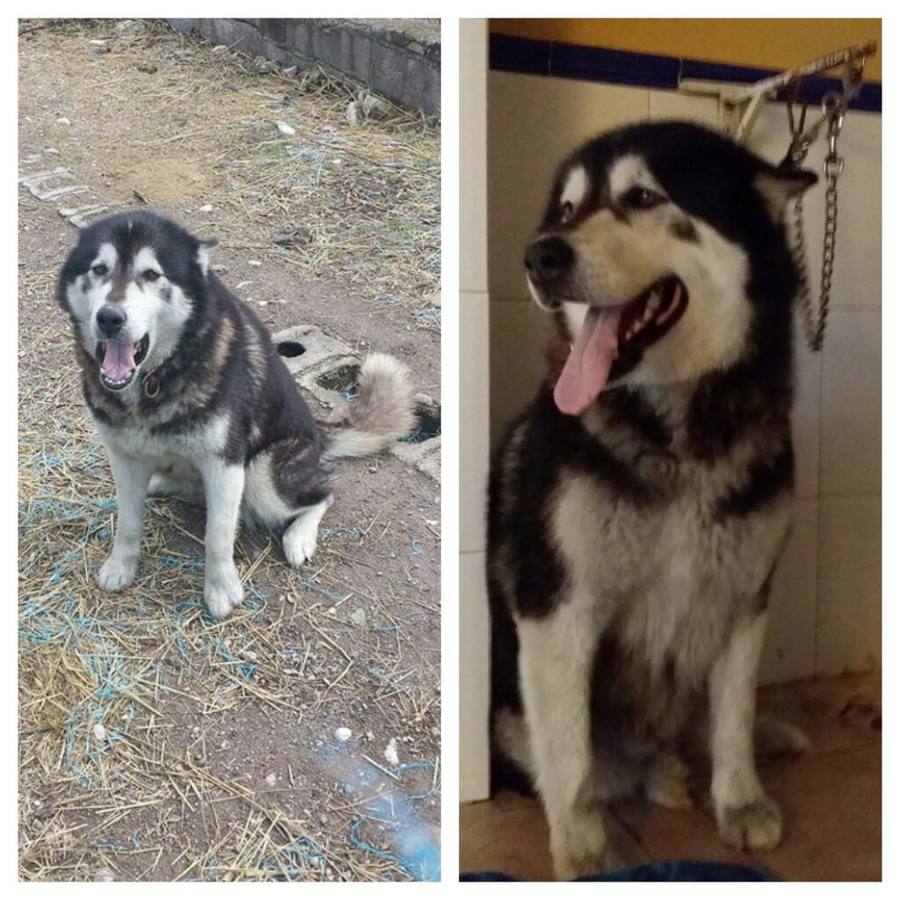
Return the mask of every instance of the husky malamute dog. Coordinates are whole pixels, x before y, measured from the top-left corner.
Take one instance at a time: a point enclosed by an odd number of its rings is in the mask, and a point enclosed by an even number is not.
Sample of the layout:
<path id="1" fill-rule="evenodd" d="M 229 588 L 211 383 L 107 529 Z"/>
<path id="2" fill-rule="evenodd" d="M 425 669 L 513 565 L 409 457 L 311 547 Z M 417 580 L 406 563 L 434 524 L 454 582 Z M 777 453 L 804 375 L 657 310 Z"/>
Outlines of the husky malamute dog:
<path id="1" fill-rule="evenodd" d="M 706 694 L 711 714 L 712 799 L 721 837 L 732 846 L 770 848 L 782 839 L 782 815 L 756 777 L 753 742 L 755 687 L 770 581 L 790 528 L 793 461 L 790 427 L 792 392 L 792 306 L 797 278 L 781 222 L 787 201 L 817 180 L 812 173 L 775 168 L 721 135 L 686 122 L 644 123 L 608 132 L 584 145 L 561 165 L 540 230 L 526 252 L 527 283 L 535 301 L 556 319 L 562 349 L 550 379 L 526 412 L 512 425 L 493 462 L 489 508 L 489 583 L 493 624 L 492 730 L 495 777 L 512 769 L 527 776 L 540 794 L 549 824 L 555 869 L 561 879 L 597 872 L 610 864 L 600 802 L 637 791 L 669 807 L 690 803 L 676 743 L 694 701 Z"/>
<path id="2" fill-rule="evenodd" d="M 316 548 L 318 526 L 332 499 L 328 467 L 330 459 L 374 453 L 407 433 L 413 422 L 413 398 L 406 368 L 390 356 L 372 355 L 361 366 L 358 400 L 351 404 L 347 428 L 319 428 L 260 320 L 225 288 L 208 263 L 213 242 L 200 240 L 175 223 L 148 211 L 115 214 L 84 229 L 61 271 L 57 297 L 72 319 L 87 406 L 108 451 L 117 491 L 118 517 L 112 552 L 98 574 L 101 588 L 117 592 L 133 582 L 137 572 L 145 499 L 148 493 L 176 494 L 206 502 L 204 598 L 212 616 L 225 617 L 242 601 L 242 587 L 233 558 L 233 546 L 240 513 L 247 521 L 282 530 L 284 553 L 292 566 L 304 565 Z"/>

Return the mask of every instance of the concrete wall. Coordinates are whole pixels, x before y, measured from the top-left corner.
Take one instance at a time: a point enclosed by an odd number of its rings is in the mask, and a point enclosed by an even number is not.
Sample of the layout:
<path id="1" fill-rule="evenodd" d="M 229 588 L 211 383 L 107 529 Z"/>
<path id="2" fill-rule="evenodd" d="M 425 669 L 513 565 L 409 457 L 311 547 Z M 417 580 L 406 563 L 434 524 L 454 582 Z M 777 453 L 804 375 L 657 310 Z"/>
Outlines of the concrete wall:
<path id="1" fill-rule="evenodd" d="M 440 116 L 440 37 L 428 39 L 428 29 L 415 28 L 403 30 L 392 25 L 393 20 L 384 20 L 385 25 L 375 24 L 377 20 L 360 21 L 320 19 L 167 19 L 179 31 L 196 30 L 217 44 L 224 44 L 251 55 L 260 55 L 286 66 L 307 66 L 314 62 L 321 62 L 366 84 L 373 91 L 403 106 L 418 109 L 432 116 Z"/>

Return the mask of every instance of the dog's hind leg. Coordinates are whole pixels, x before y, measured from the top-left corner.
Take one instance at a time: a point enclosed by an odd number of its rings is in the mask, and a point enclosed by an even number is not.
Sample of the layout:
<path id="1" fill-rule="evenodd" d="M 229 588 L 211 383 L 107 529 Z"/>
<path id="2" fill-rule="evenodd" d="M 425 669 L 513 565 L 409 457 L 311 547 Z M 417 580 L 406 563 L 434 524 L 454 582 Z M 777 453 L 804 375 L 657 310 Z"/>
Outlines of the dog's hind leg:
<path id="1" fill-rule="evenodd" d="M 318 446 L 298 438 L 281 441 L 271 445 L 254 457 L 247 466 L 247 477 L 244 504 L 248 517 L 267 527 L 284 528 L 283 546 L 287 561 L 294 566 L 300 567 L 312 556 L 316 548 L 319 524 L 332 501 L 327 472 L 319 465 Z"/>
<path id="2" fill-rule="evenodd" d="M 758 663 L 765 633 L 766 615 L 764 611 L 737 624 L 726 647 L 713 666 L 710 681 L 711 727 L 713 773 L 711 791 L 720 835 L 724 842 L 739 849 L 771 849 L 780 842 L 782 834 L 782 816 L 779 808 L 763 789 L 756 771 L 753 742 L 755 703 Z"/>
<path id="3" fill-rule="evenodd" d="M 768 716 L 757 716 L 754 731 L 756 756 L 765 758 L 798 756 L 807 752 L 811 746 L 811 742 L 809 738 L 801 729 L 789 722 Z"/>
<path id="4" fill-rule="evenodd" d="M 333 498 L 328 496 L 317 504 L 300 510 L 293 521 L 286 530 L 283 537 L 283 547 L 286 558 L 292 566 L 299 567 L 309 560 L 316 550 L 319 525 Z"/>
<path id="5" fill-rule="evenodd" d="M 495 713 L 492 724 L 492 735 L 495 748 L 527 777 L 533 781 L 535 777 L 535 770 L 531 750 L 527 725 L 524 716 L 520 713 L 504 707 Z"/>
<path id="6" fill-rule="evenodd" d="M 587 591 L 570 591 L 556 608 L 541 618 L 518 618 L 520 680 L 536 781 L 550 829 L 551 846 L 556 876 L 564 880 L 600 873 L 613 864 L 602 812 L 596 793 L 595 753 L 592 741 L 591 716 L 591 691 L 593 664 L 600 626 L 593 596 Z"/>

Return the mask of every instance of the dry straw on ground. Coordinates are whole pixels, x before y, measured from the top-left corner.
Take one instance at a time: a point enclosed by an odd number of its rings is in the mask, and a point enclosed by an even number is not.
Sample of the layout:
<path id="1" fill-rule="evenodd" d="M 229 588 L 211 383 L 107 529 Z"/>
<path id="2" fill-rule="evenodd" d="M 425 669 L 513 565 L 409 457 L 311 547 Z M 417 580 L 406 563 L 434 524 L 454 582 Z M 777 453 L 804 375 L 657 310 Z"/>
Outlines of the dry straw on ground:
<path id="1" fill-rule="evenodd" d="M 165 878 L 190 880 L 399 879 L 434 876 L 433 837 L 440 764 L 436 755 L 391 767 L 363 735 L 344 744 L 325 731 L 331 710 L 365 702 L 389 721 L 436 723 L 438 697 L 434 660 L 422 662 L 404 636 L 418 616 L 435 616 L 438 608 L 425 597 L 401 616 L 382 585 L 348 587 L 335 570 L 390 525 L 377 512 L 366 521 L 326 528 L 317 564 L 299 577 L 284 564 L 276 541 L 266 536 L 242 536 L 236 553 L 248 600 L 225 624 L 209 618 L 202 601 L 202 514 L 170 501 L 149 501 L 140 585 L 111 601 L 94 583 L 110 545 L 116 502 L 104 453 L 82 407 L 67 335 L 56 312 L 23 328 L 20 356 L 20 876 L 27 880 L 95 880 Z M 128 142 L 133 164 L 152 161 L 175 149 L 216 185 L 210 230 L 233 246 L 291 267 L 303 278 L 337 265 L 373 302 L 400 302 L 428 315 L 419 301 L 438 281 L 438 144 L 436 128 L 399 111 L 391 122 L 339 133 L 330 126 L 347 106 L 347 88 L 329 76 L 312 73 L 306 85 L 252 73 L 252 62 L 233 54 L 204 57 L 204 66 L 186 64 L 209 47 L 152 25 L 140 36 L 121 38 L 107 75 L 77 85 L 77 93 L 103 91 L 108 102 L 138 108 L 149 122 L 162 107 L 191 109 L 196 128 L 159 113 L 157 133 Z M 282 770 L 264 787 L 229 744 L 252 721 L 260 741 L 291 741 Z M 24 270 L 19 274 L 22 304 L 52 304 L 55 272 Z M 166 79 L 123 80 L 114 68 L 144 61 L 151 50 L 166 67 Z M 71 24 L 39 34 L 79 46 L 110 26 Z M 283 92 L 296 95 L 295 138 L 277 137 Z M 275 244 L 272 232 L 294 226 L 299 243 Z M 394 264 L 371 255 L 373 233 Z M 97 141 L 122 140 L 101 130 Z M 259 114 L 271 99 L 271 117 Z"/>
<path id="2" fill-rule="evenodd" d="M 212 54 L 208 43 L 154 24 L 137 36 L 115 36 L 113 25 L 72 23 L 54 28 L 53 40 L 70 44 L 70 52 L 83 54 L 87 39 L 107 40 L 114 51 L 95 60 L 96 71 L 73 86 L 78 105 L 87 108 L 101 96 L 105 108 L 123 111 L 122 129 L 99 129 L 92 134 L 92 151 L 103 153 L 105 144 L 124 172 L 130 168 L 142 187 L 123 202 L 164 205 L 183 191 L 182 178 L 208 184 L 212 213 L 205 217 L 208 229 L 228 245 L 287 265 L 306 278 L 337 272 L 363 295 L 384 303 L 417 304 L 440 287 L 440 129 L 421 115 L 386 104 L 386 118 L 347 128 L 346 109 L 361 89 L 338 74 L 316 65 L 294 78 L 259 74 L 251 58 L 236 52 Z M 146 63 L 148 52 L 153 54 L 155 71 L 134 76 L 137 67 Z M 295 133 L 286 137 L 277 130 L 279 121 L 289 125 Z"/>

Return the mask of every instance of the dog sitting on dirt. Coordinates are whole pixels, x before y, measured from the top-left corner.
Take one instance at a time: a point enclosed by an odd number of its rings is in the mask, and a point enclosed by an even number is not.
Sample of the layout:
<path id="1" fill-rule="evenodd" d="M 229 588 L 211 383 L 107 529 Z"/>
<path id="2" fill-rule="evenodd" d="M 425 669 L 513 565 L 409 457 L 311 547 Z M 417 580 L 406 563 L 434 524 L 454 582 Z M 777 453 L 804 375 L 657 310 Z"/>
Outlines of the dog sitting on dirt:
<path id="1" fill-rule="evenodd" d="M 787 203 L 817 180 L 810 172 L 774 167 L 718 133 L 684 122 L 645 123 L 609 132 L 581 147 L 561 165 L 539 233 L 526 251 L 527 284 L 535 302 L 555 318 L 560 352 L 545 387 L 509 430 L 495 457 L 490 484 L 488 572 L 492 619 L 492 740 L 494 784 L 525 779 L 539 791 L 549 825 L 556 874 L 565 879 L 599 872 L 613 864 L 603 819 L 603 802 L 636 792 L 664 806 L 688 806 L 687 770 L 676 751 L 690 712 L 705 693 L 711 713 L 712 800 L 721 838 L 737 848 L 773 848 L 782 838 L 782 815 L 757 778 L 753 745 L 755 689 L 772 575 L 789 535 L 794 464 L 791 436 L 793 302 L 798 279 L 782 221 Z M 786 725 L 779 732 L 786 749 L 803 749 L 803 737 Z"/>
<path id="2" fill-rule="evenodd" d="M 290 565 L 301 567 L 315 552 L 319 523 L 332 501 L 330 460 L 376 453 L 409 432 L 415 419 L 413 393 L 406 367 L 388 355 L 372 354 L 361 365 L 357 399 L 349 405 L 347 420 L 338 427 L 317 423 L 258 317 L 226 289 L 209 265 L 212 242 L 199 239 L 174 222 L 148 211 L 118 213 L 83 229 L 59 276 L 58 299 L 71 317 L 87 406 L 108 452 L 117 492 L 118 516 L 112 552 L 98 573 L 101 588 L 116 592 L 132 584 L 137 574 L 145 499 L 149 494 L 170 494 L 206 503 L 204 599 L 212 616 L 225 617 L 242 601 L 243 591 L 232 553 L 239 520 L 283 531 L 283 549 Z"/>

